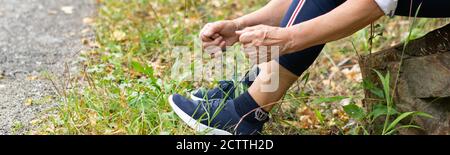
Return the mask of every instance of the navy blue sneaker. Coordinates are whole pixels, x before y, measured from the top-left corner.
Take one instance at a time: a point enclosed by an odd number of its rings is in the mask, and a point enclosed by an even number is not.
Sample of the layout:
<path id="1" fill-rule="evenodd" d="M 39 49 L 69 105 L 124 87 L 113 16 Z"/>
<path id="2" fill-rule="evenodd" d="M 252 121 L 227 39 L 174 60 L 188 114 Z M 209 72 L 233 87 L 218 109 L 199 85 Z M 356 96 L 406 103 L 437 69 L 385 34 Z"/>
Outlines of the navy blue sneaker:
<path id="1" fill-rule="evenodd" d="M 203 89 L 203 88 L 192 91 L 190 95 L 190 98 L 195 101 L 204 101 L 214 99 L 226 99 L 224 100 L 234 99 L 238 94 L 240 92 L 235 90 L 240 90 L 245 91 L 253 82 L 254 81 L 250 79 L 255 79 L 255 78 L 259 73 L 260 69 L 256 66 L 255 66 L 248 72 L 246 74 L 239 83 L 236 83 L 232 81 L 219 81 L 218 86 L 218 87 L 209 90 Z"/>
<path id="2" fill-rule="evenodd" d="M 235 108 L 235 104 L 233 100 L 213 99 L 206 101 L 195 101 L 187 99 L 179 94 L 169 96 L 169 103 L 176 114 L 189 126 L 199 132 L 210 135 L 256 135 L 261 133 L 264 123 L 268 121 L 269 117 L 267 112 L 259 108 L 247 115 L 243 115 L 246 119 L 239 115 Z M 246 117 L 255 117 L 250 119 Z"/>
<path id="3" fill-rule="evenodd" d="M 234 82 L 232 81 L 219 81 L 218 85 L 219 86 L 210 90 L 202 89 L 200 89 L 194 90 L 190 95 L 191 99 L 195 101 L 203 101 L 215 99 L 225 99 L 223 100 L 234 99 L 235 97 L 235 91 L 237 87 L 236 87 Z"/>

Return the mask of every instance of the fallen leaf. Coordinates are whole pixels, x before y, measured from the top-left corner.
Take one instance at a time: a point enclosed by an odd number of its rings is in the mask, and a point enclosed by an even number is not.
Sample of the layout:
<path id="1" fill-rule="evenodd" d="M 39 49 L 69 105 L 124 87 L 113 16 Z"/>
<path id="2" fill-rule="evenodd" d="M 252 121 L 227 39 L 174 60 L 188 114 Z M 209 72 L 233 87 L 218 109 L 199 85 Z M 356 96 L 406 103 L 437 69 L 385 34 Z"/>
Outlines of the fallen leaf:
<path id="1" fill-rule="evenodd" d="M 72 6 L 63 6 L 62 8 L 61 6 L 61 11 L 62 11 L 66 14 L 73 14 L 74 7 Z"/>
<path id="2" fill-rule="evenodd" d="M 80 55 L 84 55 L 88 54 L 88 51 L 84 50 L 80 50 Z"/>
<path id="3" fill-rule="evenodd" d="M 341 72 L 345 75 L 347 79 L 355 81 L 360 82 L 362 81 L 362 77 L 360 68 L 358 64 L 355 65 L 350 69 L 347 68 L 342 70 Z"/>
<path id="4" fill-rule="evenodd" d="M 99 48 L 102 46 L 96 41 L 92 41 L 89 43 L 89 47 L 94 48 Z"/>
<path id="5" fill-rule="evenodd" d="M 335 126 L 336 125 L 336 121 L 335 118 L 332 118 L 331 120 L 327 122 L 327 126 Z"/>
<path id="6" fill-rule="evenodd" d="M 55 132 L 55 128 L 54 124 L 50 123 L 46 129 L 45 130 L 46 132 L 53 133 Z"/>
<path id="7" fill-rule="evenodd" d="M 333 74 L 334 73 L 339 71 L 339 68 L 335 66 L 334 66 L 330 68 L 330 70 Z"/>
<path id="8" fill-rule="evenodd" d="M 298 124 L 300 128 L 306 129 L 311 128 L 315 128 L 314 126 L 318 124 L 318 120 L 315 113 L 309 108 L 308 107 L 305 107 L 297 109 L 296 113 L 299 119 L 299 124 Z"/>
<path id="9" fill-rule="evenodd" d="M 333 89 L 337 88 L 336 87 L 336 83 L 334 81 L 330 80 L 323 80 L 322 83 L 324 86 L 329 86 Z"/>
<path id="10" fill-rule="evenodd" d="M 53 15 L 57 14 L 58 12 L 54 10 L 50 10 L 49 9 L 48 14 Z"/>
<path id="11" fill-rule="evenodd" d="M 30 81 L 34 81 L 38 79 L 38 77 L 36 76 L 31 75 L 26 78 L 26 79 Z"/>
<path id="12" fill-rule="evenodd" d="M 339 110 L 335 109 L 333 109 L 332 112 L 333 115 L 337 116 L 339 112 Z"/>
<path id="13" fill-rule="evenodd" d="M 88 28 L 84 29 L 80 32 L 83 34 L 86 34 L 91 30 Z"/>
<path id="14" fill-rule="evenodd" d="M 114 30 L 113 37 L 116 41 L 121 41 L 125 40 L 126 34 L 122 31 L 116 30 L 115 32 Z"/>
<path id="15" fill-rule="evenodd" d="M 29 98 L 25 100 L 25 104 L 26 106 L 30 106 L 34 103 L 33 102 L 32 98 Z"/>
<path id="16" fill-rule="evenodd" d="M 221 1 L 211 1 L 212 5 L 217 8 L 222 6 L 220 2 Z"/>
<path id="17" fill-rule="evenodd" d="M 316 123 L 315 119 L 309 116 L 301 116 L 299 117 L 300 123 L 300 128 L 305 129 L 310 129 L 314 128 L 314 126 Z"/>
<path id="18" fill-rule="evenodd" d="M 89 43 L 89 39 L 85 38 L 82 38 L 81 41 L 83 45 L 88 45 Z"/>
<path id="19" fill-rule="evenodd" d="M 305 115 L 310 116 L 314 116 L 315 114 L 311 109 L 305 106 L 306 107 L 304 107 L 297 109 L 296 114 L 299 116 L 303 116 Z"/>
<path id="20" fill-rule="evenodd" d="M 89 110 L 88 114 L 89 120 L 91 126 L 95 126 L 97 123 L 97 118 L 98 120 L 97 116 L 97 112 L 93 110 Z"/>
<path id="21" fill-rule="evenodd" d="M 40 119 L 35 119 L 31 121 L 30 122 L 31 125 L 36 125 L 42 122 L 42 120 Z"/>
<path id="22" fill-rule="evenodd" d="M 351 98 L 347 98 L 342 100 L 341 100 L 339 104 L 342 106 L 348 106 L 346 105 L 350 104 L 351 100 Z"/>
<path id="23" fill-rule="evenodd" d="M 127 132 L 123 129 L 117 129 L 117 130 L 112 132 L 111 134 L 114 135 L 122 135 L 126 133 Z"/>
<path id="24" fill-rule="evenodd" d="M 89 25 L 93 24 L 94 21 L 95 20 L 89 17 L 85 17 L 84 19 L 83 17 L 83 23 L 87 25 Z"/>

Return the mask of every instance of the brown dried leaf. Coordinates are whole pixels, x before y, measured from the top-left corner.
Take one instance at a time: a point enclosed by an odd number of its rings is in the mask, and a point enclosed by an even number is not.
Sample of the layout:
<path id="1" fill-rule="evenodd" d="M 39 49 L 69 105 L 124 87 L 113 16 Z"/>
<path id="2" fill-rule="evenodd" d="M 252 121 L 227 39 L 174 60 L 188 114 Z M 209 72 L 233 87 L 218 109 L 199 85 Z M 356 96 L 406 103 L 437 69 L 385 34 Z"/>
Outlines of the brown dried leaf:
<path id="1" fill-rule="evenodd" d="M 85 38 L 82 38 L 81 41 L 83 45 L 88 45 L 90 43 L 89 39 Z"/>

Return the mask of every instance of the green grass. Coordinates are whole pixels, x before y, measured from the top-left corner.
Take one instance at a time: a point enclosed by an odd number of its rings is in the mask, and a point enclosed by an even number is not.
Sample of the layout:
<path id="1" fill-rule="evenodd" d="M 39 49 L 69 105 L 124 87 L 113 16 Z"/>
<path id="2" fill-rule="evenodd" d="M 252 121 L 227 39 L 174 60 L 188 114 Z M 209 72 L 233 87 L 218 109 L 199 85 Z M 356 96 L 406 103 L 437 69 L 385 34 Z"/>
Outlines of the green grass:
<path id="1" fill-rule="evenodd" d="M 98 14 L 95 18 L 95 26 L 96 42 L 90 44 L 97 46 L 93 50 L 82 53 L 80 65 L 82 69 L 78 74 L 65 81 L 70 87 L 60 90 L 60 105 L 43 117 L 35 134 L 142 134 L 146 135 L 161 134 L 202 134 L 194 132 L 180 121 L 170 108 L 166 98 L 173 93 L 185 93 L 201 86 L 206 87 L 212 87 L 215 83 L 203 82 L 180 82 L 170 78 L 170 70 L 175 64 L 169 53 L 172 48 L 179 45 L 193 47 L 201 26 L 206 23 L 217 20 L 234 18 L 256 9 L 266 3 L 267 0 L 226 1 L 212 0 L 99 0 Z M 370 37 L 369 29 L 363 29 L 351 37 L 327 45 L 325 52 L 329 57 L 322 55 L 308 72 L 292 87 L 279 106 L 274 109 L 271 120 L 266 127 L 265 134 L 352 134 L 354 130 L 361 127 L 350 125 L 353 119 L 346 114 L 344 108 L 340 103 L 344 98 L 353 105 L 360 106 L 363 95 L 363 86 L 358 82 L 348 78 L 339 71 L 344 67 L 340 67 L 336 73 L 332 68 L 340 61 L 349 57 L 351 64 L 355 64 L 356 56 L 355 49 L 361 54 L 367 54 L 370 48 L 368 41 Z M 389 19 L 385 18 L 378 23 L 375 31 L 379 35 L 373 39 L 373 52 L 402 41 L 408 31 L 408 20 L 404 18 Z M 417 30 L 413 31 L 412 38 L 418 37 L 448 21 L 433 19 L 418 19 L 417 24 Z M 324 83 L 324 81 L 329 79 L 330 83 Z M 350 41 L 354 41 L 354 49 Z M 329 76 L 334 72 L 335 77 Z"/>

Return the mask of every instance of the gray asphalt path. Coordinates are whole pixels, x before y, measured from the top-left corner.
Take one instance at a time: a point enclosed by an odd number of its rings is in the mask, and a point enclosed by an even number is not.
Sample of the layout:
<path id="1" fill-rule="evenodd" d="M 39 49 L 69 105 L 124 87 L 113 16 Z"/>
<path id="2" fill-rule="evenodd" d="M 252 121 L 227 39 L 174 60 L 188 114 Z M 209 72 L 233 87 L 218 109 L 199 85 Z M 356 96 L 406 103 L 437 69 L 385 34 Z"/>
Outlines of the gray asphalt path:
<path id="1" fill-rule="evenodd" d="M 30 121 L 44 112 L 56 102 L 52 99 L 56 94 L 51 82 L 43 78 L 44 73 L 48 73 L 57 77 L 62 75 L 65 63 L 70 65 L 74 63 L 78 53 L 83 47 L 81 40 L 83 34 L 81 32 L 89 26 L 83 24 L 83 19 L 93 15 L 95 9 L 94 4 L 94 0 L 0 0 L 0 135 L 5 134 L 25 134 L 30 128 Z"/>

